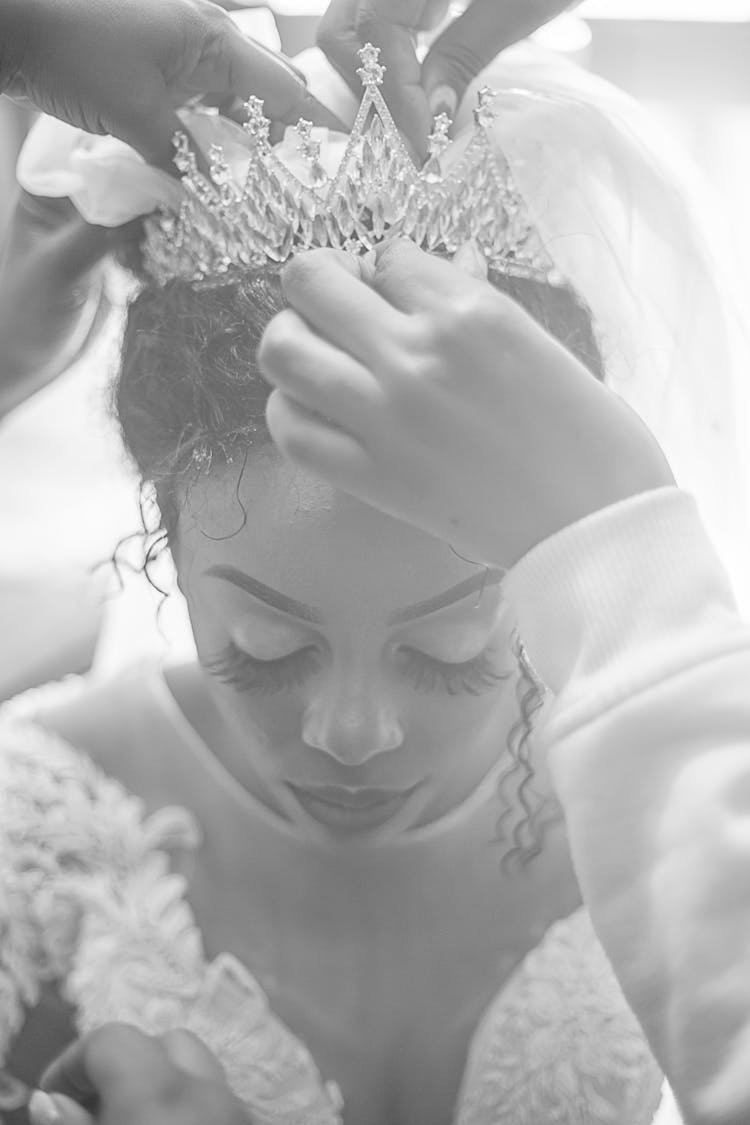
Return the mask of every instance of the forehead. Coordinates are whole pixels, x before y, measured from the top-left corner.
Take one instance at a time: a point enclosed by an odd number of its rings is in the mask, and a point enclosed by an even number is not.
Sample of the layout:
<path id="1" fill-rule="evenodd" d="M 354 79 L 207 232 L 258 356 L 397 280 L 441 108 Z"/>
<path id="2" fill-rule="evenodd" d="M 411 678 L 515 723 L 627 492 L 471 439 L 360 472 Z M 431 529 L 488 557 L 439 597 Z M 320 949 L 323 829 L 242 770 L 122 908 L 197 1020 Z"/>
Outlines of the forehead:
<path id="1" fill-rule="evenodd" d="M 195 483 L 187 496 L 179 519 L 176 558 L 182 579 L 192 586 L 208 566 L 230 564 L 288 595 L 331 614 L 344 605 L 359 604 L 377 613 L 416 602 L 451 586 L 484 569 L 457 556 L 447 544 L 374 509 L 302 471 L 276 455 L 263 453 L 249 460 L 244 472 L 232 467 L 211 474 Z"/>

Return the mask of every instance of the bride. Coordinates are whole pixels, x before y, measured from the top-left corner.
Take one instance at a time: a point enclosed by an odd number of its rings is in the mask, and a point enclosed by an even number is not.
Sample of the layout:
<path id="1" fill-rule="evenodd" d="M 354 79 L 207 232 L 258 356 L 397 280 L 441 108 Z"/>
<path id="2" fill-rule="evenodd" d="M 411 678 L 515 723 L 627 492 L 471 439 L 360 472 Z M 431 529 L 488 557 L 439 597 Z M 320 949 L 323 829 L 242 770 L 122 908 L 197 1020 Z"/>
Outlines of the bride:
<path id="1" fill-rule="evenodd" d="M 364 101 L 349 138 L 299 127 L 272 150 L 259 106 L 250 103 L 246 131 L 195 105 L 183 113 L 179 186 L 122 150 L 77 161 L 78 135 L 58 133 L 60 177 L 99 222 L 148 213 L 113 398 L 125 445 L 156 503 L 155 541 L 168 544 L 190 612 L 197 662 L 141 668 L 105 684 L 78 685 L 8 705 L 2 729 L 3 1047 L 9 1066 L 32 1080 L 71 1035 L 119 1019 L 153 1033 L 186 1026 L 214 1051 L 254 1122 L 465 1125 L 542 1120 L 645 1123 L 666 1112 L 660 1068 L 595 936 L 590 910 L 656 1054 L 688 1083 L 649 995 L 666 955 L 650 928 L 660 906 L 653 849 L 663 830 L 679 856 L 686 824 L 662 816 L 678 761 L 701 764 L 680 700 L 715 689 L 715 672 L 681 656 L 702 641 L 701 623 L 682 613 L 698 594 L 725 632 L 723 691 L 741 682 L 748 641 L 690 495 L 677 487 L 660 448 L 634 411 L 657 424 L 671 394 L 681 421 L 662 441 L 682 484 L 686 448 L 714 471 L 699 499 L 718 539 L 732 520 L 711 504 L 732 435 L 713 426 L 720 373 L 706 404 L 698 340 L 722 313 L 678 193 L 629 128 L 627 102 L 571 70 L 521 53 L 496 60 L 467 93 L 450 140 L 446 120 L 436 120 L 430 162 L 419 174 L 405 153 L 380 94 L 377 56 L 363 53 Z M 524 378 L 513 432 L 500 406 L 498 370 Z M 341 319 L 329 335 L 319 331 L 320 298 L 340 295 Z M 707 318 L 692 336 L 676 270 Z M 682 347 L 680 387 L 671 379 L 676 346 Z M 453 261 L 434 263 L 414 242 Z"/>

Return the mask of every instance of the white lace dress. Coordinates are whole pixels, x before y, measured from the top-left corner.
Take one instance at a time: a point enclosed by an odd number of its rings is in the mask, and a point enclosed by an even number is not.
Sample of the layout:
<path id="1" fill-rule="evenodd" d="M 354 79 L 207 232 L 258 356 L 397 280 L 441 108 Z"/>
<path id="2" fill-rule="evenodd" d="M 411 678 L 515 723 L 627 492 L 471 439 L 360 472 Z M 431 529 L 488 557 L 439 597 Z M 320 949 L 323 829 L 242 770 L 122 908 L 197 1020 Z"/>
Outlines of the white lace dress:
<path id="1" fill-rule="evenodd" d="M 349 1120 L 334 1075 L 324 1080 L 308 1048 L 275 1016 L 259 983 L 236 957 L 225 953 L 207 961 L 202 939 L 186 897 L 187 880 L 171 871 L 169 856 L 177 849 L 194 849 L 202 836 L 193 816 L 183 809 L 169 806 L 147 816 L 142 802 L 66 742 L 42 727 L 10 716 L 0 721 L 0 1048 L 5 1057 L 46 982 L 57 981 L 62 995 L 75 1009 L 78 1030 L 85 1031 L 112 1019 L 132 1022 L 151 1034 L 182 1025 L 200 1036 L 221 1060 L 230 1083 L 260 1125 L 338 1125 Z M 454 1116 L 455 1125 L 592 1125 L 600 1123 L 650 1125 L 662 1081 L 638 1025 L 627 1007 L 584 911 L 580 910 L 553 925 L 512 974 L 487 1009 L 473 1036 Z"/>

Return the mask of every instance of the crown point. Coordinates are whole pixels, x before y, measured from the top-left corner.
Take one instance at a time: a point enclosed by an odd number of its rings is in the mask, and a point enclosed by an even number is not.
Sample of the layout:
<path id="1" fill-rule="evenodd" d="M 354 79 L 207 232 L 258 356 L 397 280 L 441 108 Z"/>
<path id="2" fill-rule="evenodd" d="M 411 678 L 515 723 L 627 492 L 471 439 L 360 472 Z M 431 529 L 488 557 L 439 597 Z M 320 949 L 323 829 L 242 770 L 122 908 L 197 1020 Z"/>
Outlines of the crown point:
<path id="1" fill-rule="evenodd" d="M 173 161 L 179 172 L 184 176 L 189 176 L 193 174 L 197 171 L 197 165 L 195 155 L 191 149 L 188 135 L 182 131 L 177 131 L 173 136 L 172 141 L 175 151 Z"/>
<path id="2" fill-rule="evenodd" d="M 484 86 L 477 92 L 477 105 L 474 111 L 474 117 L 475 123 L 478 128 L 486 128 L 490 126 L 497 117 L 497 112 L 494 108 L 493 104 L 498 93 L 490 87 Z"/>
<path id="3" fill-rule="evenodd" d="M 428 149 L 431 156 L 439 157 L 442 153 L 450 144 L 450 140 L 448 133 L 453 120 L 445 113 L 441 113 L 433 120 L 433 130 L 428 138 Z"/>
<path id="4" fill-rule="evenodd" d="M 356 71 L 365 88 L 376 86 L 382 83 L 385 67 L 379 64 L 380 49 L 368 42 L 357 52 L 363 65 Z"/>
<path id="5" fill-rule="evenodd" d="M 327 182 L 328 177 L 319 160 L 321 147 L 321 142 L 313 138 L 313 123 L 305 119 L 300 119 L 295 128 L 300 140 L 299 149 L 310 168 L 311 181 L 314 187 L 321 187 Z"/>
<path id="6" fill-rule="evenodd" d="M 262 147 L 268 146 L 270 124 L 263 112 L 263 102 L 261 98 L 251 95 L 244 103 L 246 119 L 242 126 L 252 140 Z"/>

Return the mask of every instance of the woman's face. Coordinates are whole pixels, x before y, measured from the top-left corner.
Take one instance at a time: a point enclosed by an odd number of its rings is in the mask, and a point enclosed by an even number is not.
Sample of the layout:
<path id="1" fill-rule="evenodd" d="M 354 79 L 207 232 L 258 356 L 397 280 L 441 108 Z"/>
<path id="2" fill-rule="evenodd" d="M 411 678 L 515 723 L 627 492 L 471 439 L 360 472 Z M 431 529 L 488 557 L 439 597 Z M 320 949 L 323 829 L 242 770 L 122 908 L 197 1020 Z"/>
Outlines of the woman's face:
<path id="1" fill-rule="evenodd" d="M 213 473 L 192 486 L 179 520 L 175 557 L 222 745 L 237 779 L 291 820 L 336 835 L 392 833 L 430 821 L 466 796 L 503 753 L 508 729 L 518 716 L 509 639 L 511 623 L 499 589 L 499 574 L 460 558 L 448 546 L 321 483 L 267 450 L 253 456 L 241 477 L 236 466 Z"/>

